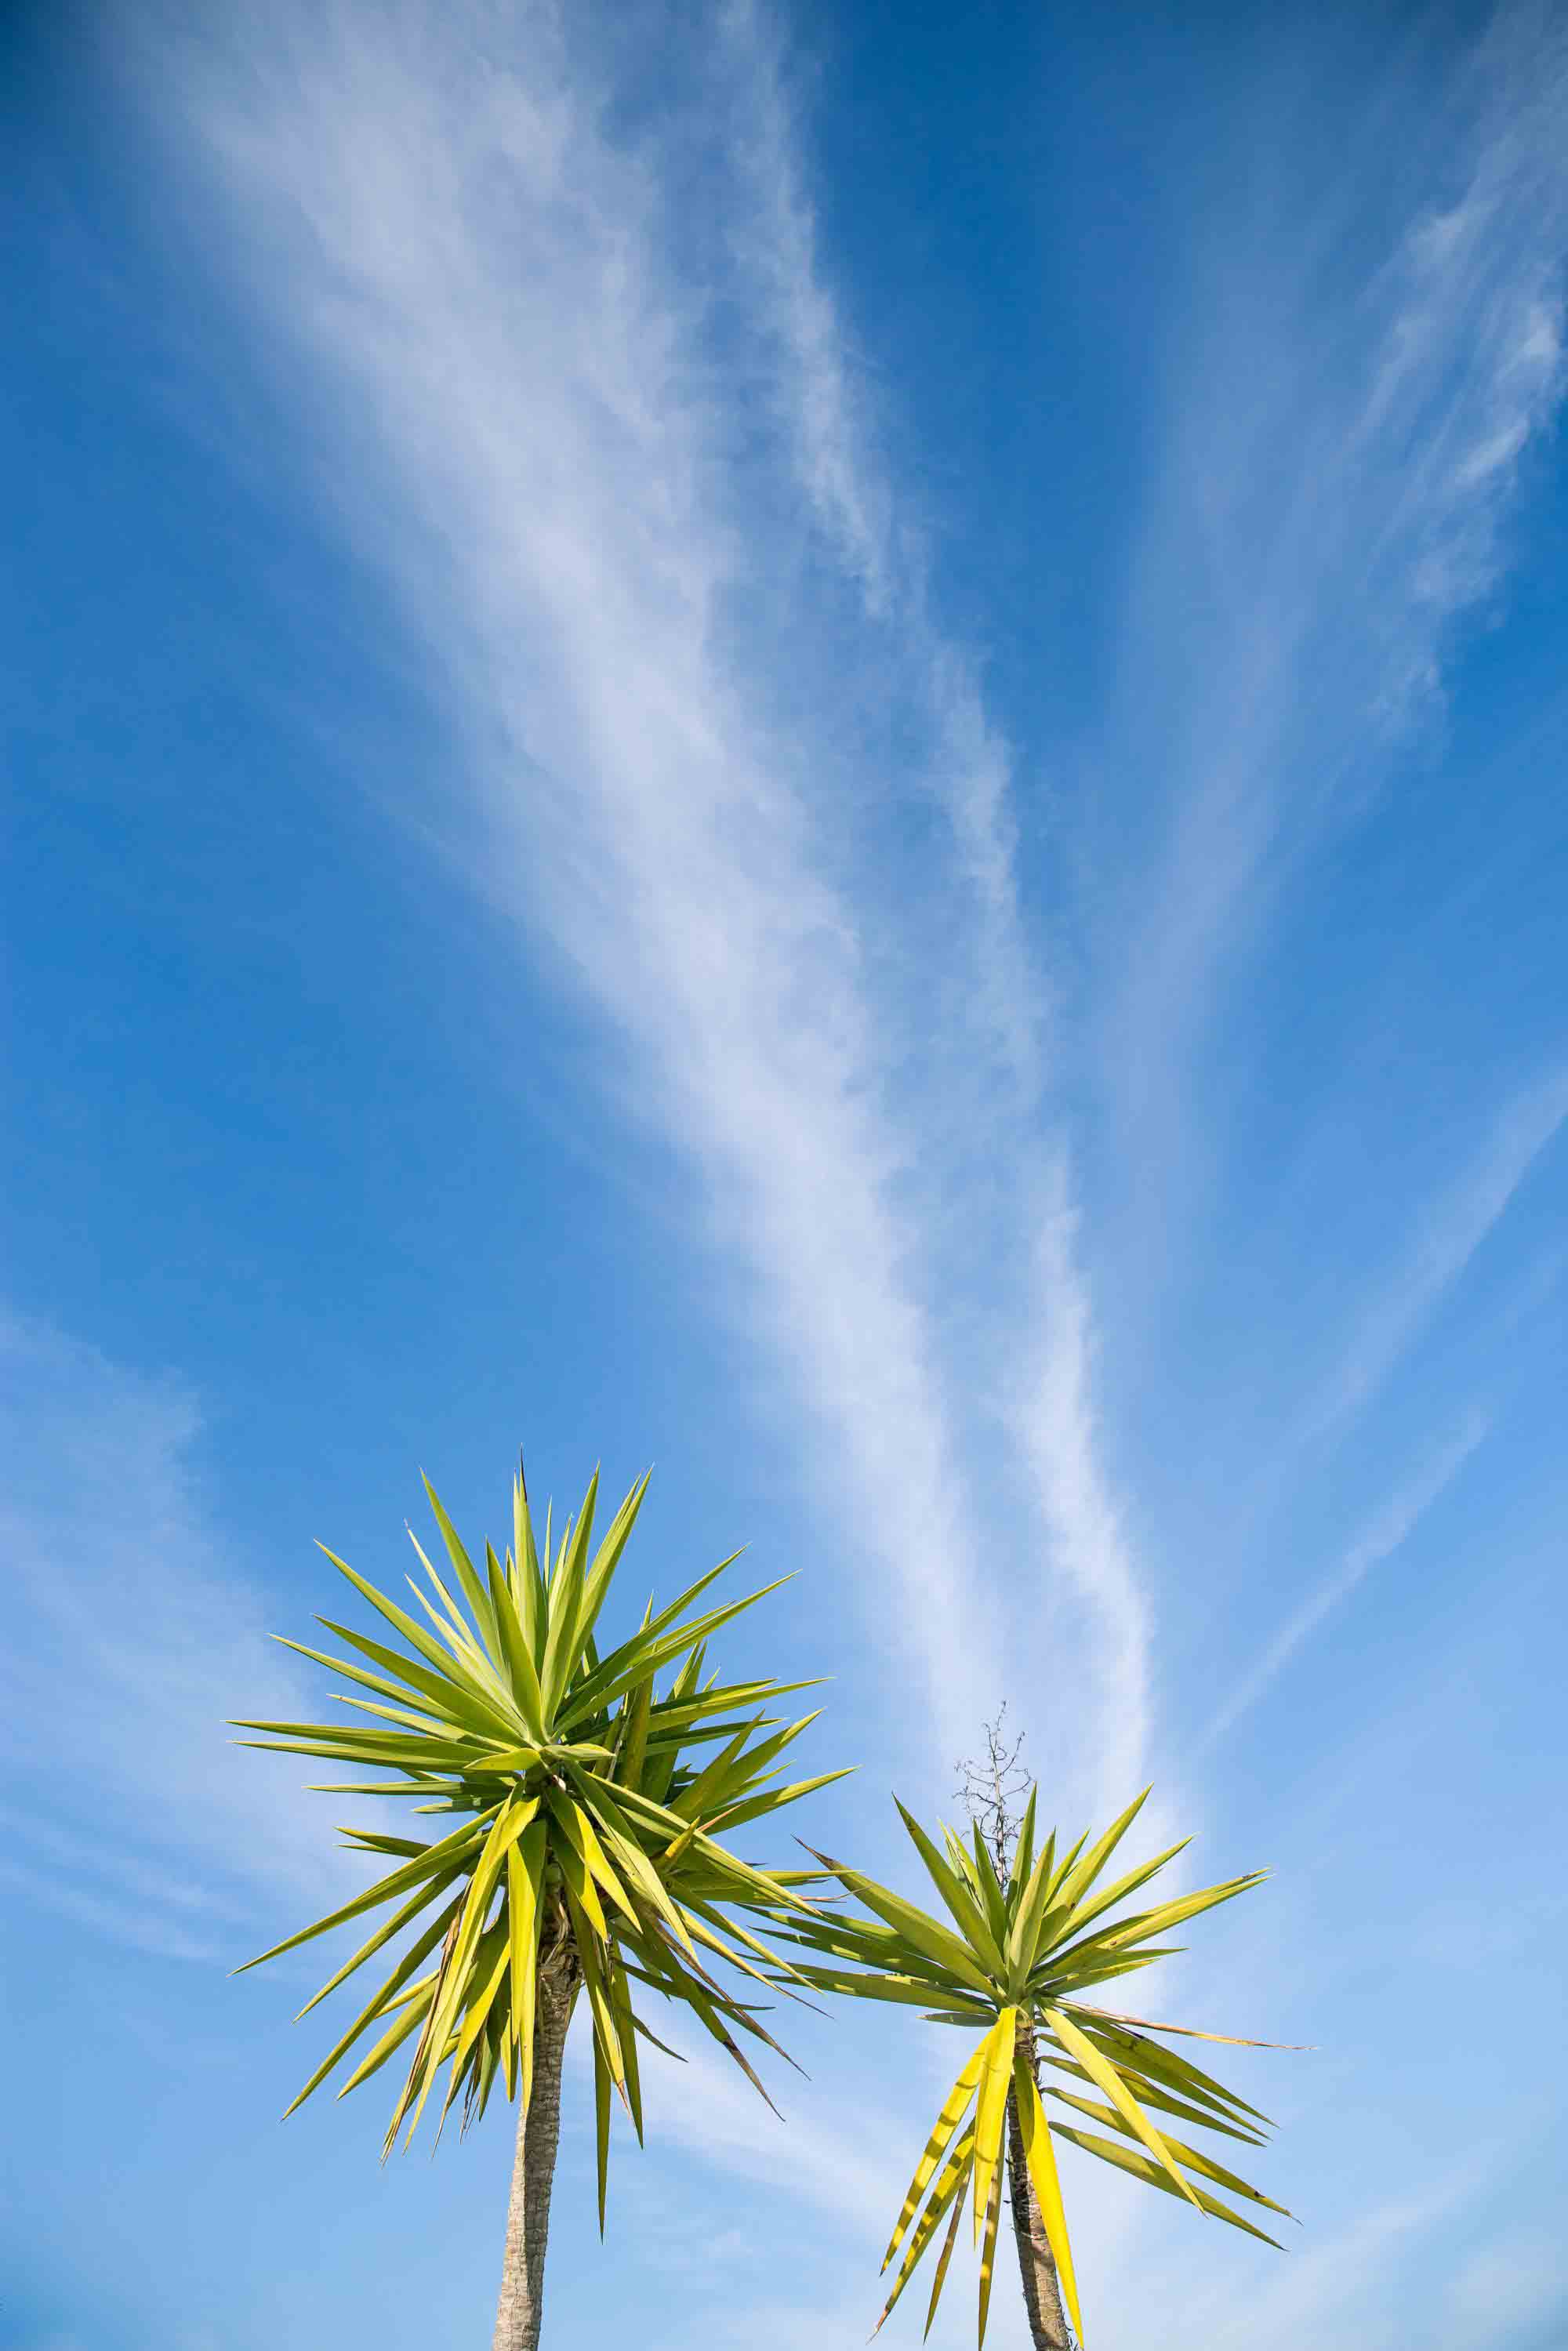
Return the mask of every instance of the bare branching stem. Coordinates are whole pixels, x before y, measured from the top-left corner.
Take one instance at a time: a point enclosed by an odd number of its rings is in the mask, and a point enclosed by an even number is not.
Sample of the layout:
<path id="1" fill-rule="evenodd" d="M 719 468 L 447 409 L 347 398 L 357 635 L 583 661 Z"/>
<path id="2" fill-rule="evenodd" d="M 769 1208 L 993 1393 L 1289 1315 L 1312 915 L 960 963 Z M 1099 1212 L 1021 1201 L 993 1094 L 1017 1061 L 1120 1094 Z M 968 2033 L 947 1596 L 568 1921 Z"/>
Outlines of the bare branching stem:
<path id="1" fill-rule="evenodd" d="M 1021 1732 L 1009 1743 L 1005 1730 L 1006 1700 L 984 1728 L 985 1753 L 957 1761 L 959 1782 L 956 1792 L 992 1855 L 999 1885 L 1007 1886 L 1022 1822 L 1021 1803 L 1030 1782 L 1019 1761 L 1025 1736 Z M 1028 2322 L 1035 2351 L 1071 2351 L 1071 2338 L 1062 2306 L 1057 2273 L 1024 2157 L 1015 2092 L 1009 2090 L 1007 2113 L 1010 2203 Z M 1039 2080 L 1030 2022 L 1020 2018 L 1018 2046 Z"/>

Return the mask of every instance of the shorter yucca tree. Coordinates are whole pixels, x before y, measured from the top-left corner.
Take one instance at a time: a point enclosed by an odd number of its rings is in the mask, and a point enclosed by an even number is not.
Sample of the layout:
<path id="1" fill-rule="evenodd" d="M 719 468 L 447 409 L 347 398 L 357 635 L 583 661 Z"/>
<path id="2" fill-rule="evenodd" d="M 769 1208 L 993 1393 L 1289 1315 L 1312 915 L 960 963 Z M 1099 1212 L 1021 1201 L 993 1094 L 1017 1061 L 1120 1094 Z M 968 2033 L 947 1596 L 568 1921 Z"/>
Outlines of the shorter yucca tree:
<path id="1" fill-rule="evenodd" d="M 553 1552 L 548 1511 L 541 1562 L 521 1475 L 514 1483 L 514 1544 L 502 1561 L 489 1545 L 479 1573 L 426 1479 L 455 1593 L 413 1541 L 434 1596 L 409 1579 L 429 1630 L 329 1551 L 327 1556 L 397 1635 L 397 1647 L 319 1617 L 360 1662 L 284 1643 L 374 1695 L 344 1698 L 369 1724 L 238 1723 L 267 1737 L 242 1742 L 390 1774 L 386 1781 L 334 1784 L 323 1792 L 416 1797 L 415 1812 L 459 1815 L 450 1834 L 427 1843 L 350 1828 L 350 1846 L 394 1858 L 397 1866 L 355 1899 L 246 1964 L 255 1967 L 364 1914 L 397 1907 L 306 2005 L 302 2016 L 406 1929 L 413 1938 L 287 2111 L 291 2114 L 373 2029 L 377 2033 L 338 2094 L 369 2080 L 412 2038 L 415 2047 L 385 2136 L 383 2159 L 406 2122 L 411 2137 L 443 2074 L 442 2120 L 461 2095 L 465 2128 L 483 2112 L 497 2080 L 521 2108 L 495 2351 L 533 2351 L 538 2341 L 565 2042 L 580 1992 L 592 2025 L 601 2232 L 612 2095 L 619 2095 L 642 2138 L 638 2036 L 664 2048 L 632 2005 L 633 1982 L 685 2006 L 763 2090 L 729 2027 L 778 2048 L 754 2010 L 714 1978 L 704 1955 L 767 1983 L 756 1963 L 780 1961 L 749 1926 L 810 1912 L 797 1886 L 811 1873 L 753 1868 L 716 1840 L 842 1775 L 833 1771 L 780 1788 L 776 1760 L 816 1716 L 779 1727 L 764 1708 L 802 1683 L 704 1679 L 705 1643 L 765 1592 L 691 1614 L 727 1559 L 602 1655 L 593 1635 L 647 1487 L 640 1479 L 591 1553 L 598 1473 Z"/>
<path id="2" fill-rule="evenodd" d="M 1272 2244 L 1277 2241 L 1195 2180 L 1207 2180 L 1273 2212 L 1285 2210 L 1151 2119 L 1149 2110 L 1250 2145 L 1262 2145 L 1265 2116 L 1149 2035 L 1230 2040 L 1086 2005 L 1084 1993 L 1172 1952 L 1152 1938 L 1261 1882 L 1258 1871 L 1133 1915 L 1111 1915 L 1181 1851 L 1187 1839 L 1102 1888 L 1103 1871 L 1145 1801 L 1147 1789 L 1092 1846 L 1086 1835 L 1059 1859 L 1054 1832 L 1035 1853 L 1036 1789 L 1030 1792 L 1009 1868 L 998 1867 L 977 1823 L 970 1844 L 942 1824 L 942 1851 L 900 1803 L 897 1809 L 946 1910 L 949 1925 L 825 1854 L 815 1856 L 867 1912 L 778 1920 L 778 1932 L 833 1961 L 801 1963 L 798 1971 L 818 1989 L 919 2007 L 931 2022 L 984 2030 L 950 2090 L 921 2158 L 882 2263 L 884 2271 L 904 2247 L 879 2329 L 946 2218 L 925 2324 L 929 2334 L 967 2204 L 981 2250 L 977 2329 L 984 2343 L 1002 2189 L 1003 2132 L 1007 2134 L 1013 2223 L 1032 2336 L 1040 2351 L 1066 2351 L 1061 2294 L 1082 2341 L 1079 2300 L 1051 2137 L 1057 2136 L 1147 2183 Z M 1047 2085 L 1046 2095 L 1119 2135 L 1113 2137 L 1047 2119 L 1038 2077 L 1042 2064 L 1100 2095 Z"/>

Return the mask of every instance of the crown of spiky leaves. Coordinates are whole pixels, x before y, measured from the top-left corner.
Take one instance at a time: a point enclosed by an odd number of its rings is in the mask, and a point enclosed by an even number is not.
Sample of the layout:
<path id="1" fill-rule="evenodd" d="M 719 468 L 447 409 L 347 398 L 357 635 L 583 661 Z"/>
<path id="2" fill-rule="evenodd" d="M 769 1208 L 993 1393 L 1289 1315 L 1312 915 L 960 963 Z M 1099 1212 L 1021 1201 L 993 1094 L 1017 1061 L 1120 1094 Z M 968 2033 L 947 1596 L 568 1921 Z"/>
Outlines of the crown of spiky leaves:
<path id="1" fill-rule="evenodd" d="M 693 1614 L 730 1556 L 601 1655 L 594 1634 L 648 1486 L 646 1475 L 632 1487 L 594 1550 L 597 1470 L 579 1512 L 553 1545 L 548 1510 L 541 1562 L 521 1472 L 513 1482 L 513 1546 L 477 1571 L 428 1479 L 424 1484 L 450 1564 L 450 1585 L 409 1531 L 432 1592 L 407 1579 L 426 1623 L 418 1621 L 329 1551 L 325 1554 L 392 1630 L 396 1646 L 319 1617 L 351 1658 L 284 1642 L 371 1695 L 338 1694 L 369 1723 L 236 1722 L 266 1736 L 239 1742 L 389 1775 L 327 1787 L 324 1793 L 413 1797 L 417 1813 L 462 1815 L 451 1833 L 427 1844 L 351 1827 L 342 1833 L 352 1848 L 393 1858 L 396 1866 L 356 1898 L 246 1964 L 254 1968 L 365 1914 L 396 1907 L 300 2011 L 302 2017 L 406 1929 L 414 1938 L 287 2111 L 292 2113 L 378 2025 L 339 2095 L 366 2081 L 418 2035 L 382 2150 L 389 2153 L 405 2119 L 410 2138 L 442 2070 L 448 2074 L 441 2116 L 463 2095 L 465 2127 L 483 2112 L 497 2078 L 528 2103 L 541 1974 L 561 1971 L 586 1994 L 593 2028 L 601 2229 L 612 2092 L 619 2094 L 642 2137 L 637 2038 L 656 2039 L 632 2004 L 633 1982 L 685 2005 L 767 2095 L 730 2027 L 779 2049 L 756 2011 L 712 1975 L 704 1956 L 771 1986 L 799 1975 L 742 1917 L 768 1931 L 780 1915 L 810 1915 L 800 1886 L 816 1873 L 753 1867 L 718 1840 L 843 1775 L 833 1771 L 781 1787 L 777 1760 L 817 1714 L 781 1725 L 766 1708 L 812 1683 L 704 1678 L 707 1641 L 779 1583 Z"/>
<path id="2" fill-rule="evenodd" d="M 1264 2116 L 1149 2035 L 1174 2034 L 1249 2047 L 1276 2046 L 1133 2018 L 1084 2004 L 1090 1989 L 1172 1953 L 1155 1939 L 1184 1921 L 1261 1883 L 1257 1871 L 1132 1915 L 1111 1916 L 1177 1855 L 1186 1839 L 1103 1886 L 1103 1871 L 1146 1799 L 1146 1789 L 1092 1845 L 1086 1834 L 1060 1859 L 1054 1831 L 1036 1853 L 1037 1789 L 1030 1792 L 1010 1866 L 1003 1879 L 977 1824 L 967 1843 L 944 1823 L 940 1848 L 901 1803 L 897 1807 L 950 1924 L 826 1855 L 814 1855 L 869 1915 L 839 1913 L 778 1921 L 780 1936 L 829 1959 L 799 1964 L 798 1973 L 818 1989 L 918 2007 L 929 2021 L 984 2029 L 953 2085 L 917 2167 L 882 2265 L 905 2252 L 877 2326 L 881 2328 L 945 2218 L 948 2222 L 925 2320 L 928 2334 L 953 2254 L 967 2188 L 981 2255 L 978 2325 L 984 2343 L 1001 2192 L 1002 2145 L 1009 2090 L 1013 2095 L 1023 2152 L 1073 2326 L 1083 2339 L 1077 2286 L 1052 2144 L 1052 2135 L 1272 2244 L 1261 2230 L 1196 2181 L 1213 2182 L 1258 2207 L 1285 2210 L 1151 2119 L 1149 2109 L 1253 2146 L 1263 2144 Z M 1047 2119 L 1034 2068 L 1040 2063 L 1103 2094 L 1100 2101 L 1055 2086 L 1045 2094 L 1119 2135 L 1113 2138 Z"/>

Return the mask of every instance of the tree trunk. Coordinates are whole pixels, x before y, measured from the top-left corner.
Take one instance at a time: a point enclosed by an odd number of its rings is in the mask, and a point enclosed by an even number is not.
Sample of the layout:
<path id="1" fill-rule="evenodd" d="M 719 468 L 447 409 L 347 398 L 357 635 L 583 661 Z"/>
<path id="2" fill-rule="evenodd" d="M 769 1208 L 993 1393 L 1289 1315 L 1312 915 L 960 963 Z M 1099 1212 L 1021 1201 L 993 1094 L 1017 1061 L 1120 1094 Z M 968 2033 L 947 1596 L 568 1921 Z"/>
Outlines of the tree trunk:
<path id="1" fill-rule="evenodd" d="M 519 2114 L 501 2288 L 492 2351 L 538 2351 L 542 2320 L 544 2273 L 551 2192 L 558 2151 L 563 2053 L 575 1999 L 576 1985 L 542 1974 L 538 1983 L 531 2098 L 526 2114 Z"/>
<path id="2" fill-rule="evenodd" d="M 1024 2297 L 1034 2351 L 1071 2351 L 1071 2341 L 1060 2294 L 1057 2272 L 1028 2170 L 1014 2092 L 1009 2089 L 1007 2106 L 1008 2145 L 1011 2210 Z M 1032 2032 L 1019 2021 L 1019 2046 L 1032 2072 L 1034 2056 Z"/>

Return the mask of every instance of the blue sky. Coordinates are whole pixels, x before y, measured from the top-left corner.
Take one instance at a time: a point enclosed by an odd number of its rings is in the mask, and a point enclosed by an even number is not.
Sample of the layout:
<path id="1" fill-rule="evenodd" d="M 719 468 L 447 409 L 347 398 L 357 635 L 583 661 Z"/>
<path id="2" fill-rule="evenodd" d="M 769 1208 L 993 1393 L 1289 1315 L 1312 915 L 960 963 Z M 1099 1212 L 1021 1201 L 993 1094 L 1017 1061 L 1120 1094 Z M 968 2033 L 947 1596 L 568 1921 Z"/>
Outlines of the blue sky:
<path id="1" fill-rule="evenodd" d="M 0 2225 L 0 2342 L 10 2351 L 390 2351 L 485 2341 L 497 2286 L 508 2127 L 382 2170 L 362 2099 L 276 2123 L 319 2043 L 287 2021 L 315 1978 L 226 1970 L 327 1900 L 347 1865 L 287 1765 L 227 1747 L 223 1717 L 296 1711 L 309 1683 L 267 1639 L 325 1604 L 318 1536 L 371 1574 L 393 1574 L 423 1465 L 475 1533 L 501 1524 L 515 1446 L 558 1497 L 657 1465 L 637 1544 L 650 1584 L 729 1552 L 796 1581 L 732 1636 L 732 1658 L 835 1677 L 812 1758 L 862 1769 L 812 1804 L 818 1840 L 899 1875 L 889 1788 L 930 1812 L 1002 1698 L 1064 1823 L 1117 1808 L 1144 1780 L 1205 1876 L 1276 1872 L 1170 1967 L 1159 2012 L 1294 2044 L 1236 2074 L 1281 2125 L 1264 2182 L 1305 2224 L 1284 2261 L 1081 2162 L 1068 2178 L 1092 2344 L 1186 2351 L 1553 2351 L 1566 2333 L 1559 1985 L 1568 1039 L 1563 264 L 1568 252 L 1568 29 L 1551 8 L 693 9 L 324 5 L 193 10 L 169 5 L 6 12 L 4 419 L 7 1088 L 16 1152 L 5 1189 L 5 1972 L 16 2176 Z M 854 2013 L 803 2028 L 784 2128 L 703 2060 L 663 2076 L 648 2151 L 619 2155 L 601 2252 L 576 2088 L 551 2237 L 554 2329 L 583 2343 L 851 2346 L 877 2308 L 875 2262 L 950 2054 L 944 2034 Z M 990 2341 L 1025 2341 L 1009 2273 Z M 970 2340 L 966 2291 L 932 2339 Z"/>

